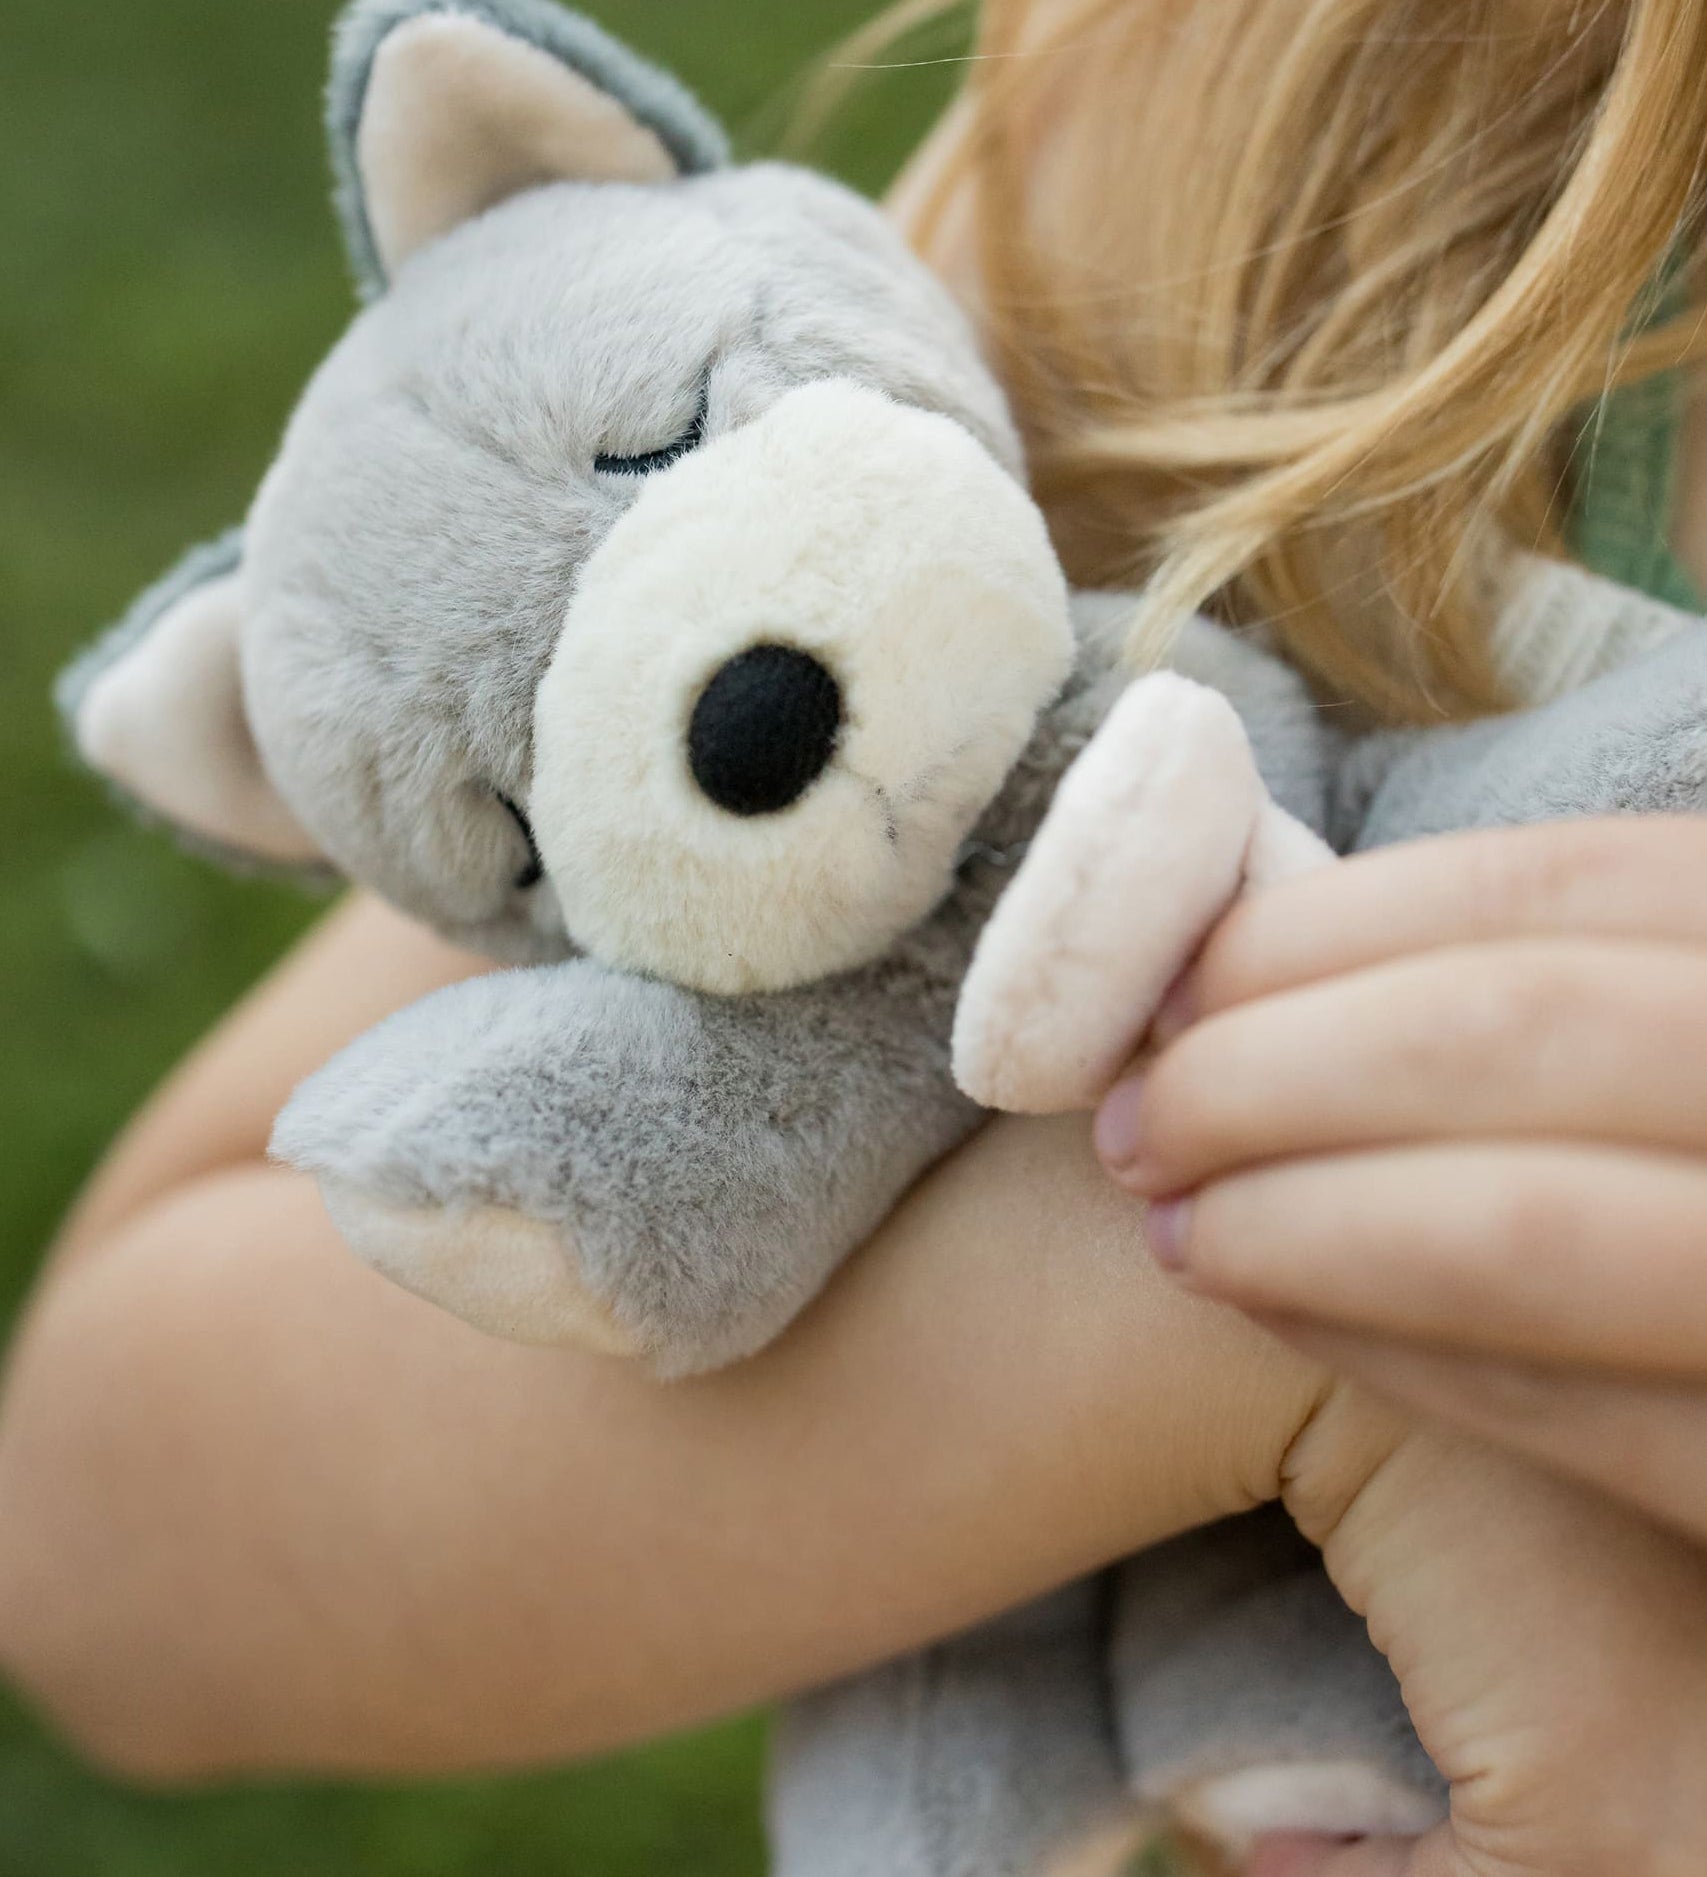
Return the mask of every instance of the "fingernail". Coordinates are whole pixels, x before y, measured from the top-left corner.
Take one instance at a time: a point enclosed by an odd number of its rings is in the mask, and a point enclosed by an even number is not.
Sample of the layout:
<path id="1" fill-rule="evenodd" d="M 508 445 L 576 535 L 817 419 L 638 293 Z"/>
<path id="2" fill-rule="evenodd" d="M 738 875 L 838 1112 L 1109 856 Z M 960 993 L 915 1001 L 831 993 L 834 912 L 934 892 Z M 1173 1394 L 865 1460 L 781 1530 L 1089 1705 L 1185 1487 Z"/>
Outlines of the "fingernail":
<path id="1" fill-rule="evenodd" d="M 1137 1172 L 1142 1150 L 1142 1110 L 1145 1085 L 1143 1077 L 1131 1077 L 1115 1086 L 1104 1099 L 1097 1113 L 1094 1126 L 1094 1143 L 1097 1154 L 1109 1172 L 1127 1181 Z"/>
<path id="2" fill-rule="evenodd" d="M 1178 1273 L 1186 1266 L 1192 1204 L 1191 1198 L 1158 1201 L 1150 1206 L 1145 1223 L 1146 1238 L 1156 1263 L 1165 1270 Z"/>
<path id="3" fill-rule="evenodd" d="M 1176 979 L 1164 997 L 1151 1023 L 1150 1040 L 1157 1049 L 1165 1048 L 1197 1020 L 1197 991 L 1194 972 L 1188 970 Z"/>

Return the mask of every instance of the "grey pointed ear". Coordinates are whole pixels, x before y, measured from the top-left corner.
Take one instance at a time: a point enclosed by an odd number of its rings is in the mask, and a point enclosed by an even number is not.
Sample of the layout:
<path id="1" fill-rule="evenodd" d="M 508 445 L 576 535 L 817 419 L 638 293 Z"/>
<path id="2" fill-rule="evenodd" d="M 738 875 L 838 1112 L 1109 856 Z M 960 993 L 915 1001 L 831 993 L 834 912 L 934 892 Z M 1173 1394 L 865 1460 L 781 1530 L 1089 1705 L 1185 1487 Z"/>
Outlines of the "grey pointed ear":
<path id="1" fill-rule="evenodd" d="M 339 183 L 339 205 L 354 265 L 365 294 L 378 294 L 408 256 L 476 215 L 529 188 L 562 180 L 656 182 L 721 166 L 729 157 L 723 131 L 675 79 L 647 63 L 586 19 L 545 0 L 356 0 L 338 27 L 329 100 L 329 126 Z"/>
<path id="2" fill-rule="evenodd" d="M 304 868 L 320 864 L 320 851 L 275 790 L 261 763 L 243 700 L 238 657 L 241 536 L 235 533 L 196 551 L 136 603 L 128 617 L 61 676 L 56 698 L 82 760 L 149 815 L 166 821 L 196 845 L 224 860 Z"/>

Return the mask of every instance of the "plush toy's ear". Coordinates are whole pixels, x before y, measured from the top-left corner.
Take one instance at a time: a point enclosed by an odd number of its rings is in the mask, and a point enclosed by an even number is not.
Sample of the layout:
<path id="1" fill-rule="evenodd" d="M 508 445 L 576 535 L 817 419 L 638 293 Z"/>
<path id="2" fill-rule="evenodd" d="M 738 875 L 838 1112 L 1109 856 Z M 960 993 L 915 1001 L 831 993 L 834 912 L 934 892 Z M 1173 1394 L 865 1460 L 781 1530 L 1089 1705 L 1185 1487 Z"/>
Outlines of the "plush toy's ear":
<path id="1" fill-rule="evenodd" d="M 280 798 L 262 766 L 244 705 L 238 661 L 240 535 L 198 550 L 138 602 L 126 619 L 63 675 L 58 688 L 59 703 L 79 754 L 88 765 L 141 807 L 222 859 L 301 867 L 316 865 L 320 852 Z"/>
<path id="2" fill-rule="evenodd" d="M 590 22 L 545 0 L 357 0 L 338 28 L 329 101 L 330 129 L 346 235 L 363 292 L 377 294 L 408 256 L 482 212 L 527 189 L 562 180 L 656 182 L 717 167 L 728 160 L 723 131 L 675 80 L 639 58 Z"/>

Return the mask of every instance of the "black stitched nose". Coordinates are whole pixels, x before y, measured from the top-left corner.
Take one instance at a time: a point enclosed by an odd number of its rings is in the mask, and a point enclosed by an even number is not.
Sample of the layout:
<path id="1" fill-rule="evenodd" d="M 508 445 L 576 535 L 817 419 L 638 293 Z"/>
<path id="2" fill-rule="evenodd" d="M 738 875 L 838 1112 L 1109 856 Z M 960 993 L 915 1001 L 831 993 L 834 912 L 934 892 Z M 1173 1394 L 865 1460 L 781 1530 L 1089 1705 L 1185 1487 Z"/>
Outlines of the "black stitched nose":
<path id="1" fill-rule="evenodd" d="M 834 676 L 816 659 L 797 649 L 770 643 L 739 653 L 715 673 L 696 704 L 688 731 L 688 762 L 697 785 L 714 804 L 736 815 L 755 816 L 780 812 L 800 799 L 830 763 L 843 720 L 842 692 Z"/>

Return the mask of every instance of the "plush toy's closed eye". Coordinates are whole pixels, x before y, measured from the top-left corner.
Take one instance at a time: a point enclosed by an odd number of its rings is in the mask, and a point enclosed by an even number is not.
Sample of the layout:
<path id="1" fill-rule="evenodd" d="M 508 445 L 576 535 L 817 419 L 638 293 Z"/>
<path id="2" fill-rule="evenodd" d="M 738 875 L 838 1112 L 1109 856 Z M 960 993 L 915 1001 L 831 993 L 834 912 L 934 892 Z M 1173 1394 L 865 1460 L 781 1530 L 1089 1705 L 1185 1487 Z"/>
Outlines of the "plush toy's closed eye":
<path id="1" fill-rule="evenodd" d="M 658 448 L 636 454 L 601 452 L 594 457 L 594 470 L 600 474 L 619 476 L 641 477 L 664 471 L 705 442 L 709 413 L 709 387 L 702 384 L 699 405 L 692 423 L 672 441 Z"/>
<path id="2" fill-rule="evenodd" d="M 528 859 L 515 878 L 514 887 L 517 892 L 528 892 L 540 885 L 544 877 L 544 867 L 531 823 L 521 807 L 510 797 L 500 792 L 497 799 L 515 824 L 525 843 Z"/>

